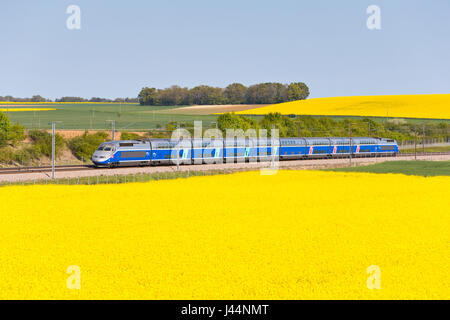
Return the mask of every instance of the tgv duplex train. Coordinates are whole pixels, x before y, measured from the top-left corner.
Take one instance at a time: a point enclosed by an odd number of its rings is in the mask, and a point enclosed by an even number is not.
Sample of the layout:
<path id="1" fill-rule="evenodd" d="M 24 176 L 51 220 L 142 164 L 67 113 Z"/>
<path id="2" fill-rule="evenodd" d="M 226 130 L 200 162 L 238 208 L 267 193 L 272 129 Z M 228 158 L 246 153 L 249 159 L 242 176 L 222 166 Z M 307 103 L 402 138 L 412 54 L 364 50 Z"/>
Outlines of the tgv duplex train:
<path id="1" fill-rule="evenodd" d="M 103 166 L 112 167 L 128 165 L 147 165 L 176 163 L 177 161 L 181 164 L 202 163 L 218 163 L 234 161 L 259 160 L 270 160 L 277 156 L 280 160 L 295 159 L 320 158 L 354 157 L 387 156 L 396 156 L 399 151 L 396 141 L 391 139 L 362 137 L 351 138 L 298 138 L 260 139 L 256 138 L 212 139 L 184 139 L 180 140 L 162 139 L 115 141 L 102 143 L 94 153 L 91 159 L 96 166 Z"/>

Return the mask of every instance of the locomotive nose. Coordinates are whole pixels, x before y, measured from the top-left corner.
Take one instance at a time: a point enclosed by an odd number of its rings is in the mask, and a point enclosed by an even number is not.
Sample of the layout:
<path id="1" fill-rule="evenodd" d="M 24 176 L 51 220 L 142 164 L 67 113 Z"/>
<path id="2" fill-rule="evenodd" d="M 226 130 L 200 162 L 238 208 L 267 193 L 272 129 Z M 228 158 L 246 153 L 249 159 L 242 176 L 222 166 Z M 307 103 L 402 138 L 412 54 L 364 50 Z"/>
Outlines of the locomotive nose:
<path id="1" fill-rule="evenodd" d="M 98 160 L 100 161 L 108 159 L 111 155 L 112 152 L 102 151 L 97 150 L 97 151 L 94 152 L 92 158 L 94 160 Z"/>
<path id="2" fill-rule="evenodd" d="M 94 152 L 92 158 L 91 158 L 93 162 L 104 162 L 109 159 L 112 155 L 114 151 L 114 147 L 111 145 L 108 144 L 104 145 L 100 145 L 100 147 L 95 151 Z"/>

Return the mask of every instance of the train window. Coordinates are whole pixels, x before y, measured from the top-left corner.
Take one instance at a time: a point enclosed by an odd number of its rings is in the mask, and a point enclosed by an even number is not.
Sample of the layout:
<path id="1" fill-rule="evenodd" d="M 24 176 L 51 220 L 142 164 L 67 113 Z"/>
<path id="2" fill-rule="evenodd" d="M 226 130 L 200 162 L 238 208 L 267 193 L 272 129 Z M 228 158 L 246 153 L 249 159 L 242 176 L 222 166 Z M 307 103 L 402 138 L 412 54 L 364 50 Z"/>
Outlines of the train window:
<path id="1" fill-rule="evenodd" d="M 106 147 L 102 150 L 106 151 L 110 151 L 113 149 L 110 147 Z"/>
<path id="2" fill-rule="evenodd" d="M 102 151 L 104 149 L 103 146 L 101 146 L 97 149 L 100 151 Z"/>
<path id="3" fill-rule="evenodd" d="M 145 158 L 146 156 L 146 152 L 144 151 L 133 151 L 129 152 L 122 152 L 121 154 L 121 158 Z"/>

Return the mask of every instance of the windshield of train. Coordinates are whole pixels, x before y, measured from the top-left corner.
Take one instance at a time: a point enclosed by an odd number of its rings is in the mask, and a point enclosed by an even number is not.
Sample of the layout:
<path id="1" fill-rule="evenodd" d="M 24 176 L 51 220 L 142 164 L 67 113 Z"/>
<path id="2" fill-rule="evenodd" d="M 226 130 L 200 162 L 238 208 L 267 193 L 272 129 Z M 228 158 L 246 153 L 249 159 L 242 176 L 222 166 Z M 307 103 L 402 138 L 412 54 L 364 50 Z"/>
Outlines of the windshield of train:
<path id="1" fill-rule="evenodd" d="M 111 151 L 113 150 L 113 146 L 109 145 L 102 145 L 104 146 L 100 146 L 98 149 L 98 151 Z"/>

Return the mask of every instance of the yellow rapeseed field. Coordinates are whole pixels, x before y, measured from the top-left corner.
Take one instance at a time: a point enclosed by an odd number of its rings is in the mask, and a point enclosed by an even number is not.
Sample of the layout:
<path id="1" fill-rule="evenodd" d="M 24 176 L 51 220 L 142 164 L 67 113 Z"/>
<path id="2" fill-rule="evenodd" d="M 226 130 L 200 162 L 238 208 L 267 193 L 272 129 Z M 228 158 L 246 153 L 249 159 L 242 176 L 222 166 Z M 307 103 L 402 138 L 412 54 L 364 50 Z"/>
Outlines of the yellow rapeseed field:
<path id="1" fill-rule="evenodd" d="M 106 298 L 141 299 L 365 299 L 410 298 L 415 299 L 450 298 L 450 177 L 424 177 L 384 174 L 323 172 L 305 171 L 281 171 L 271 177 L 255 172 L 119 185 L 1 187 L 0 192 L 0 298 L 29 299 L 33 298 L 52 299 L 99 299 Z M 79 266 L 81 289 L 67 289 L 68 266 Z M 369 289 L 367 285 L 367 267 L 378 266 L 381 289 Z"/>
<path id="2" fill-rule="evenodd" d="M 239 114 L 248 114 L 259 115 L 274 112 L 278 112 L 285 115 L 291 114 L 304 115 L 354 116 L 398 117 L 401 118 L 427 118 L 450 119 L 450 94 L 429 94 L 427 95 L 401 95 L 379 96 L 355 96 L 343 97 L 321 98 L 314 98 L 305 100 L 289 102 L 248 110 L 237 112 Z"/>
<path id="3" fill-rule="evenodd" d="M 0 112 L 17 112 L 34 111 L 52 111 L 57 109 L 51 108 L 0 108 Z"/>

